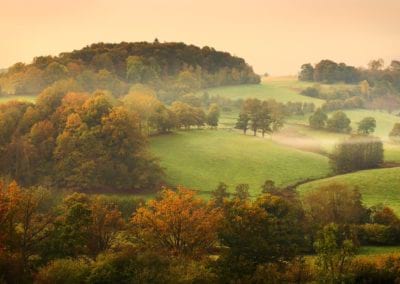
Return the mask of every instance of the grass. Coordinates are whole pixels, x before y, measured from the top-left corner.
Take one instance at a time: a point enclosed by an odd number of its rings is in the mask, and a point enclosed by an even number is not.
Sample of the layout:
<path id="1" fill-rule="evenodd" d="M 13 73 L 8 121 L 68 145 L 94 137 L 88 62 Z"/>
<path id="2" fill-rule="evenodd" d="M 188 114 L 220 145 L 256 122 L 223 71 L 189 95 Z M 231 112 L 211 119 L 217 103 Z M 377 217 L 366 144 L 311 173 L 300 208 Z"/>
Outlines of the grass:
<path id="1" fill-rule="evenodd" d="M 364 246 L 360 248 L 358 252 L 358 255 L 372 255 L 370 256 L 378 255 L 396 253 L 400 253 L 400 246 Z"/>
<path id="2" fill-rule="evenodd" d="M 24 101 L 35 102 L 37 97 L 35 96 L 6 96 L 4 97 L 0 97 L 0 104 L 3 103 L 5 103 L 14 100 L 20 101 Z"/>
<path id="3" fill-rule="evenodd" d="M 377 204 L 381 204 L 389 206 L 394 209 L 397 214 L 400 214 L 400 168 L 388 168 L 386 169 L 377 169 L 361 171 L 337 176 L 320 180 L 304 184 L 298 187 L 300 193 L 304 194 L 312 190 L 316 190 L 321 186 L 332 182 L 336 182 L 353 186 L 357 186 L 362 194 L 364 203 L 369 206 L 372 206 Z"/>
<path id="4" fill-rule="evenodd" d="M 321 105 L 324 101 L 323 100 L 300 95 L 300 91 L 303 87 L 295 80 L 277 81 L 272 81 L 264 80 L 261 84 L 253 85 L 243 85 L 222 87 L 212 88 L 206 90 L 210 95 L 214 96 L 219 95 L 219 96 L 229 98 L 233 100 L 240 99 L 253 98 L 257 98 L 261 100 L 275 99 L 277 101 L 285 103 L 289 101 L 296 102 L 313 102 L 317 106 Z"/>
<path id="5" fill-rule="evenodd" d="M 261 184 L 267 179 L 273 180 L 279 185 L 287 185 L 311 177 L 317 178 L 327 175 L 329 171 L 328 161 L 326 157 L 317 154 L 305 152 L 276 144 L 268 139 L 241 135 L 235 131 L 221 130 L 194 130 L 187 132 L 179 132 L 172 135 L 155 137 L 151 139 L 151 151 L 160 158 L 161 164 L 165 169 L 168 183 L 172 185 L 182 185 L 206 193 L 214 189 L 220 181 L 228 184 L 232 191 L 234 186 L 240 183 L 248 183 L 251 188 L 251 192 L 253 196 L 259 193 Z"/>

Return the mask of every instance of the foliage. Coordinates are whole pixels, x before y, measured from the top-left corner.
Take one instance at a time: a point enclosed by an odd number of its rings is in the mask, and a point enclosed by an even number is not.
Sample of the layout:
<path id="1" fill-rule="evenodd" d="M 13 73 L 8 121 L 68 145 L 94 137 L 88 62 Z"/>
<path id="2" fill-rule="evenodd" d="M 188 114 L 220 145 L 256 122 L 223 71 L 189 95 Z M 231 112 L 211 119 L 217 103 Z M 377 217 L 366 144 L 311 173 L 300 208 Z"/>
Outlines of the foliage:
<path id="1" fill-rule="evenodd" d="M 374 132 L 376 127 L 376 122 L 375 118 L 371 117 L 364 117 L 358 124 L 358 133 L 361 134 L 367 135 Z"/>
<path id="2" fill-rule="evenodd" d="M 322 186 L 306 195 L 304 199 L 305 203 L 305 211 L 310 215 L 312 225 L 320 227 L 330 223 L 343 224 L 361 224 L 366 218 L 366 214 L 367 212 L 363 205 L 360 192 L 355 188 L 337 183 L 331 183 Z"/>
<path id="3" fill-rule="evenodd" d="M 344 173 L 359 170 L 373 168 L 377 168 L 383 161 L 383 145 L 382 141 L 378 138 L 361 137 L 355 136 L 337 144 L 336 145 L 333 153 L 330 158 L 330 162 L 333 168 L 336 173 Z"/>
<path id="4" fill-rule="evenodd" d="M 280 129 L 283 125 L 283 119 L 284 107 L 283 105 L 272 100 L 270 101 L 261 101 L 257 99 L 247 99 L 243 104 L 236 126 L 238 128 L 243 130 L 245 135 L 248 127 L 253 131 L 254 136 L 256 136 L 257 131 L 261 130 L 262 135 L 264 138 L 265 133 L 272 133 Z"/>
<path id="5" fill-rule="evenodd" d="M 326 114 L 322 109 L 318 108 L 309 118 L 309 124 L 311 128 L 320 129 L 321 129 L 325 128 L 328 117 Z"/>
<path id="6" fill-rule="evenodd" d="M 338 112 L 333 113 L 331 117 L 327 120 L 327 129 L 331 131 L 338 132 L 342 132 L 347 133 L 351 131 L 350 123 L 351 123 L 350 119 L 347 117 L 345 113 L 341 111 L 336 111 Z"/>
<path id="7" fill-rule="evenodd" d="M 182 43 L 139 42 L 135 43 L 122 42 L 118 44 L 98 43 L 70 52 L 65 52 L 56 57 L 48 56 L 36 57 L 30 65 L 18 63 L 9 68 L 0 78 L 0 88 L 6 95 L 16 95 L 37 94 L 58 80 L 75 79 L 83 90 L 91 92 L 97 89 L 109 90 L 118 97 L 126 92 L 130 84 L 143 83 L 151 85 L 164 93 L 164 99 L 168 100 L 168 97 L 186 93 L 193 90 L 215 86 L 243 84 L 256 84 L 260 82 L 260 78 L 245 61 L 226 52 L 221 52 L 209 47 L 200 48 L 195 46 Z"/>
<path id="8" fill-rule="evenodd" d="M 97 92 L 91 95 L 84 93 L 68 92 L 76 87 L 72 81 L 59 82 L 45 90 L 38 98 L 36 105 L 26 103 L 12 102 L 2 105 L 0 109 L 0 125 L 4 125 L 0 134 L 0 174 L 9 175 L 23 185 L 28 186 L 39 184 L 50 184 L 57 187 L 70 188 L 83 190 L 98 189 L 108 190 L 112 188 L 121 190 L 144 189 L 153 189 L 157 186 L 161 178 L 161 170 L 155 162 L 146 151 L 146 141 L 141 132 L 140 123 L 148 119 L 137 115 L 145 99 L 135 101 L 134 113 L 128 110 L 133 108 L 130 103 L 125 106 L 118 106 L 108 94 L 103 92 Z"/>
<path id="9" fill-rule="evenodd" d="M 51 262 L 46 266 L 40 269 L 35 278 L 35 283 L 48 284 L 58 283 L 71 284 L 80 283 L 84 283 L 88 276 L 90 272 L 90 262 L 85 259 L 58 259 Z"/>
<path id="10" fill-rule="evenodd" d="M 389 137 L 393 140 L 397 142 L 398 141 L 400 141 L 400 123 L 395 123 L 393 127 L 393 128 L 389 134 Z"/>
<path id="11" fill-rule="evenodd" d="M 302 238 L 301 229 L 298 225 L 299 220 L 302 216 L 296 207 L 292 207 L 288 202 L 279 197 L 266 194 L 259 198 L 253 202 L 247 199 L 242 199 L 236 198 L 226 203 L 224 207 L 225 215 L 219 235 L 221 244 L 227 248 L 218 260 L 216 264 L 216 269 L 221 279 L 242 279 L 254 273 L 258 264 L 277 262 L 284 261 L 290 259 L 295 255 L 302 243 Z"/>
<path id="12" fill-rule="evenodd" d="M 329 224 L 324 227 L 315 243 L 315 247 L 317 254 L 316 265 L 319 271 L 319 280 L 323 282 L 334 283 L 345 281 L 349 276 L 349 266 L 356 252 L 356 248 L 351 240 L 346 238 L 346 237 L 337 225 L 333 224 Z"/>
<path id="13" fill-rule="evenodd" d="M 196 197 L 193 192 L 181 188 L 176 192 L 169 190 L 163 191 L 159 200 L 149 200 L 145 207 L 139 208 L 133 217 L 131 221 L 133 232 L 137 241 L 145 247 L 175 255 L 199 257 L 209 252 L 216 241 L 217 228 L 221 219 L 221 214 L 219 210 L 205 204 L 204 201 Z"/>

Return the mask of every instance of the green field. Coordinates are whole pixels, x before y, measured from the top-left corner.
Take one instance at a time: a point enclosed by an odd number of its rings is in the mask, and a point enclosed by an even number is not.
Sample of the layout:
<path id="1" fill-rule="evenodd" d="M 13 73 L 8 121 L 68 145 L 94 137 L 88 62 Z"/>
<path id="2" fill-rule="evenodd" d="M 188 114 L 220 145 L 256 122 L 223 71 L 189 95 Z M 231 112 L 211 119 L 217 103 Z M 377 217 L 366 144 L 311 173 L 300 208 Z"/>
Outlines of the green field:
<path id="1" fill-rule="evenodd" d="M 372 256 L 385 254 L 400 253 L 400 246 L 364 246 L 360 248 L 358 252 L 359 255 L 368 255 Z"/>
<path id="2" fill-rule="evenodd" d="M 381 169 L 367 170 L 333 177 L 312 182 L 304 184 L 298 187 L 299 192 L 303 194 L 311 190 L 315 190 L 322 185 L 332 182 L 335 182 L 357 186 L 362 194 L 365 205 L 372 206 L 378 204 L 382 204 L 390 206 L 395 210 L 397 214 L 400 214 L 400 168 L 389 168 L 387 169 Z"/>
<path id="3" fill-rule="evenodd" d="M 292 80 L 281 81 L 279 80 L 275 81 L 271 81 L 267 80 L 259 84 L 232 86 L 213 88 L 205 90 L 212 96 L 220 95 L 218 96 L 229 98 L 233 100 L 240 99 L 253 98 L 257 98 L 261 100 L 275 99 L 277 101 L 282 102 L 286 102 L 290 101 L 295 102 L 313 102 L 317 106 L 321 105 L 325 101 L 318 99 L 309 97 L 298 94 L 304 86 L 303 85 L 299 85 L 297 81 L 292 79 Z"/>
<path id="4" fill-rule="evenodd" d="M 240 183 L 249 183 L 252 195 L 258 194 L 262 183 L 267 179 L 273 180 L 279 185 L 287 185 L 306 178 L 313 177 L 317 178 L 325 176 L 329 173 L 328 158 L 317 154 L 310 153 L 279 145 L 268 139 L 242 135 L 237 132 L 225 130 L 194 130 L 187 132 L 178 132 L 172 135 L 155 137 L 151 139 L 151 151 L 160 158 L 161 164 L 165 169 L 168 183 L 172 185 L 182 185 L 194 189 L 206 192 L 214 189 L 219 182 L 226 182 L 231 188 Z"/>

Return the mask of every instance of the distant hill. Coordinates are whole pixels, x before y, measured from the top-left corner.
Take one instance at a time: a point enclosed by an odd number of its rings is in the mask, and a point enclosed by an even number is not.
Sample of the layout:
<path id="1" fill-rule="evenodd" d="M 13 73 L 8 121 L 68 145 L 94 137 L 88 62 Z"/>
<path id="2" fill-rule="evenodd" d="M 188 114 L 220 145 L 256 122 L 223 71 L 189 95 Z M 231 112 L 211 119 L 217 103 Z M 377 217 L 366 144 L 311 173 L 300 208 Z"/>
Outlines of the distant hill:
<path id="1" fill-rule="evenodd" d="M 149 85 L 165 93 L 185 93 L 208 87 L 243 84 L 252 84 L 260 82 L 260 77 L 254 73 L 252 68 L 241 58 L 232 55 L 226 52 L 217 51 L 210 47 L 199 47 L 182 43 L 161 43 L 156 41 L 152 43 L 146 42 L 129 43 L 125 42 L 116 44 L 106 43 L 96 43 L 79 50 L 61 53 L 58 57 L 44 56 L 36 57 L 31 64 L 16 63 L 0 76 L 0 86 L 5 95 L 15 95 L 38 94 L 45 88 L 58 80 L 73 79 L 86 91 L 92 91 L 98 89 L 107 89 L 117 96 L 124 94 L 128 91 L 130 86 L 137 83 Z"/>

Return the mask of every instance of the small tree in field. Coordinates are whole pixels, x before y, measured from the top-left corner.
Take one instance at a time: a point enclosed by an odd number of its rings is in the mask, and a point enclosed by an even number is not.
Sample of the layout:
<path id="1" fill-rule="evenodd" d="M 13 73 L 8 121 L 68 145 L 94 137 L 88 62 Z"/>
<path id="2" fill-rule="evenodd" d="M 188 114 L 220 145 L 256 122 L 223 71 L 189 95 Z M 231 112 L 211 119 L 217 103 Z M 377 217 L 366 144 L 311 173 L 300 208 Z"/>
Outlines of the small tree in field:
<path id="1" fill-rule="evenodd" d="M 330 158 L 330 162 L 332 166 L 336 173 L 344 173 L 359 170 L 373 168 L 377 168 L 383 161 L 383 145 L 382 141 L 378 138 L 362 137 L 357 136 L 349 139 L 345 141 L 341 142 L 336 145 L 333 153 Z"/>
<path id="2" fill-rule="evenodd" d="M 397 142 L 399 142 L 400 140 L 400 123 L 395 123 L 393 127 L 393 128 L 389 134 L 389 137 L 393 140 Z"/>
<path id="3" fill-rule="evenodd" d="M 358 124 L 358 133 L 360 134 L 367 135 L 374 132 L 376 127 L 376 122 L 375 118 L 371 117 L 364 117 Z"/>
<path id="4" fill-rule="evenodd" d="M 327 121 L 327 126 L 328 130 L 336 132 L 340 132 L 347 133 L 351 131 L 351 129 L 350 125 L 351 121 L 344 112 L 340 111 L 336 111 Z"/>
<path id="5" fill-rule="evenodd" d="M 319 108 L 309 117 L 309 124 L 311 128 L 317 129 L 321 129 L 325 128 L 326 124 L 328 118 L 325 112 Z"/>
<path id="6" fill-rule="evenodd" d="M 214 128 L 216 128 L 218 125 L 219 118 L 220 114 L 220 112 L 219 108 L 217 104 L 212 104 L 209 109 L 206 117 L 207 123 L 210 126 Z"/>
<path id="7" fill-rule="evenodd" d="M 243 132 L 246 136 L 246 133 L 249 127 L 249 123 L 250 119 L 249 115 L 246 113 L 243 112 L 239 114 L 239 117 L 237 122 L 235 128 L 243 130 Z"/>

